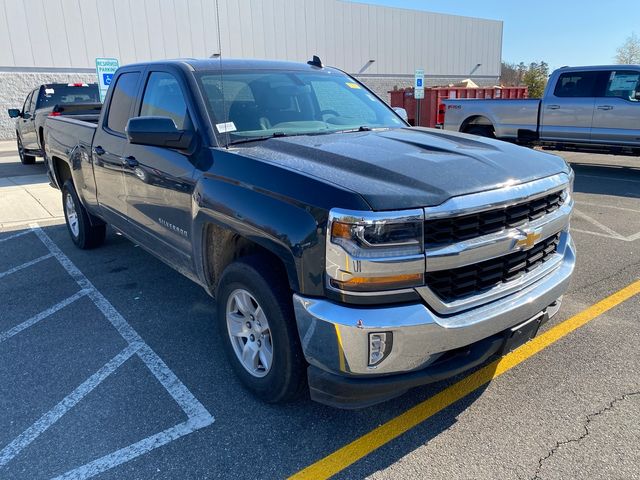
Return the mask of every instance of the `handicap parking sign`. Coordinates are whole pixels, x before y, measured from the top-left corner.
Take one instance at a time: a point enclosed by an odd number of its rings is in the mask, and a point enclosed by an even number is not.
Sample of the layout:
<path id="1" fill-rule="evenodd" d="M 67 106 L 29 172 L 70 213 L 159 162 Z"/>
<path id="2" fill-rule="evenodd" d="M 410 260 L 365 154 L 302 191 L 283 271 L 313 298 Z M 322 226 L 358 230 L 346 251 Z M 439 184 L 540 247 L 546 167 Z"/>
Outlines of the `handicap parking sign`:
<path id="1" fill-rule="evenodd" d="M 107 91 L 113 79 L 115 73 L 119 66 L 118 60 L 114 58 L 96 58 L 96 70 L 98 79 L 100 98 L 101 102 L 104 102 Z"/>
<path id="2" fill-rule="evenodd" d="M 416 81 L 416 86 L 419 88 L 423 86 L 423 80 L 421 78 L 417 78 Z"/>

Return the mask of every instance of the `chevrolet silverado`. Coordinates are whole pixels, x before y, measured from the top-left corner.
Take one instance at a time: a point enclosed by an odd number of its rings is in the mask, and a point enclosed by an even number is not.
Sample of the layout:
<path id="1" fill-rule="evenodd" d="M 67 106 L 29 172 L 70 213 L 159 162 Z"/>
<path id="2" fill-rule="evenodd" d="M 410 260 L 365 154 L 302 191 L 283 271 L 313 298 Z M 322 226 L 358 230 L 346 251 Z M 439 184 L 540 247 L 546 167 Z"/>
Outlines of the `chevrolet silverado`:
<path id="1" fill-rule="evenodd" d="M 365 407 L 397 396 L 412 388 L 457 374 L 527 342 L 558 309 L 574 269 L 575 253 L 568 226 L 572 208 L 573 171 L 560 157 L 502 142 L 433 129 L 413 128 L 358 80 L 315 59 L 306 64 L 248 60 L 175 60 L 122 66 L 116 73 L 98 121 L 49 116 L 44 132 L 55 185 L 59 185 L 70 238 L 79 248 L 91 248 L 103 243 L 107 223 L 206 289 L 215 299 L 220 338 L 235 372 L 246 388 L 268 403 L 292 399 L 308 387 L 313 400 L 343 408 Z"/>

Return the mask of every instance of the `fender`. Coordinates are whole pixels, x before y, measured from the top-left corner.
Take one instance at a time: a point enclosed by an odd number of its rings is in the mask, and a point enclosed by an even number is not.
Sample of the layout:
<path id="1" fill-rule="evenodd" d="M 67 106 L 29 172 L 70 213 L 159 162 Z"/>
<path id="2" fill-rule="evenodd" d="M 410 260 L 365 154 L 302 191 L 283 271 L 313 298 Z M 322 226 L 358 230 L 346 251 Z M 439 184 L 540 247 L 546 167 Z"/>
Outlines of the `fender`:
<path id="1" fill-rule="evenodd" d="M 193 256 L 197 275 L 203 283 L 207 282 L 205 267 L 207 259 L 206 242 L 206 228 L 208 224 L 216 225 L 247 239 L 264 248 L 281 259 L 285 267 L 291 290 L 308 295 L 324 295 L 325 237 L 328 212 L 335 205 L 349 205 L 351 209 L 370 209 L 360 196 L 296 171 L 274 165 L 266 161 L 242 155 L 239 151 L 213 150 L 213 166 L 197 181 L 193 194 Z"/>

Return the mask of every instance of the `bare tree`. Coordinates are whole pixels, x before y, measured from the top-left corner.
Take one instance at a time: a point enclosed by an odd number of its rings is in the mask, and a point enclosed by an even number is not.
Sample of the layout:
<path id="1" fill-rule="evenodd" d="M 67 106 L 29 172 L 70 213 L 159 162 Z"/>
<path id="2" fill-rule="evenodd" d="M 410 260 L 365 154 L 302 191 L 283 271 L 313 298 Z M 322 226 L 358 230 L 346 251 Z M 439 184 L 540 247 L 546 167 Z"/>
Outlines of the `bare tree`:
<path id="1" fill-rule="evenodd" d="M 640 64 L 640 38 L 634 31 L 626 40 L 624 44 L 617 49 L 617 53 L 615 59 L 618 64 Z"/>

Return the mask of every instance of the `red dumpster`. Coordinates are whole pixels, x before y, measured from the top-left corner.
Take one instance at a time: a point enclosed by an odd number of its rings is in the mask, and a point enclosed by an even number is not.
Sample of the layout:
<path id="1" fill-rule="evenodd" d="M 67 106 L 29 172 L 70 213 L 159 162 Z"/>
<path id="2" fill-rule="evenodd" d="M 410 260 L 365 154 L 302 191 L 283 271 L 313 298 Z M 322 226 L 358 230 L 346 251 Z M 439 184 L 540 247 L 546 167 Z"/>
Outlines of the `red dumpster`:
<path id="1" fill-rule="evenodd" d="M 528 98 L 528 87 L 480 87 L 476 88 L 462 87 L 426 87 L 421 105 L 420 119 L 419 126 L 432 127 L 443 125 L 445 111 L 443 103 L 445 99 L 467 98 L 482 99 L 515 99 Z M 390 91 L 391 107 L 403 107 L 407 112 L 409 121 L 412 125 L 416 125 L 416 102 L 412 88 L 403 89 Z"/>

